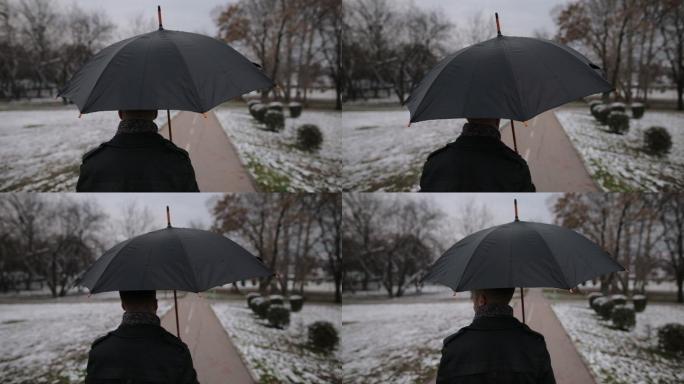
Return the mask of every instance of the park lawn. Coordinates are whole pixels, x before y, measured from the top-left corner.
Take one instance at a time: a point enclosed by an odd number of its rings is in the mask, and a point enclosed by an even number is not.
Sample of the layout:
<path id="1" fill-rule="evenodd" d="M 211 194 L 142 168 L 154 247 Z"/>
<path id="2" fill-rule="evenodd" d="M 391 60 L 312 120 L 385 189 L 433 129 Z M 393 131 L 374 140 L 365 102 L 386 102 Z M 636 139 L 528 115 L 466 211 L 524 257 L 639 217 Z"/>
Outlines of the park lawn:
<path id="1" fill-rule="evenodd" d="M 5 384 L 54 383 L 66 384 L 83 382 L 87 363 L 87 355 L 93 340 L 118 327 L 123 313 L 119 300 L 105 301 L 96 301 L 92 298 L 92 302 L 62 302 L 19 304 L 0 304 L 0 382 Z M 161 315 L 171 308 L 171 302 L 160 300 L 158 314 Z"/>
<path id="2" fill-rule="evenodd" d="M 428 303 L 398 301 L 394 303 L 386 301 L 382 303 L 343 305 L 342 318 L 342 343 L 341 356 L 345 378 L 343 383 L 399 383 L 423 383 L 435 377 L 441 356 L 443 339 L 470 323 L 473 317 L 472 303 L 465 301 L 434 302 Z"/>
<path id="3" fill-rule="evenodd" d="M 266 130 L 264 125 L 256 121 L 250 114 L 246 105 L 219 107 L 215 112 L 224 130 L 235 146 L 242 162 L 248 169 L 254 178 L 261 192 L 339 192 L 339 185 L 341 153 L 339 139 L 340 113 L 335 111 L 304 109 L 300 117 L 291 119 L 286 107 L 284 111 L 286 117 L 285 128 L 280 132 L 273 132 Z M 304 124 L 313 124 L 319 127 L 323 136 L 323 142 L 320 149 L 314 152 L 306 152 L 296 146 L 297 128 Z"/>
<path id="4" fill-rule="evenodd" d="M 82 157 L 85 153 L 114 136 L 120 120 L 116 112 L 100 112 L 79 116 L 78 110 L 73 105 L 55 108 L 43 108 L 12 110 L 0 110 L 0 192 L 17 191 L 52 192 L 75 191 Z M 166 123 L 166 115 L 161 113 L 156 122 L 160 127 Z"/>
<path id="5" fill-rule="evenodd" d="M 647 110 L 642 119 L 630 119 L 630 130 L 624 135 L 619 135 L 608 132 L 607 128 L 596 121 L 591 114 L 588 107 L 570 107 L 557 110 L 555 114 L 579 153 L 589 173 L 604 191 L 661 191 L 665 189 L 684 189 L 684 112 Z M 666 128 L 672 136 L 673 145 L 670 153 L 662 157 L 654 156 L 643 151 L 643 132 L 651 126 L 661 126 Z"/>
<path id="6" fill-rule="evenodd" d="M 342 129 L 341 140 L 344 151 L 342 185 L 343 190 L 400 192 L 417 191 L 423 166 L 430 153 L 443 147 L 448 143 L 453 141 L 459 136 L 465 120 L 461 119 L 441 120 L 414 123 L 408 128 L 409 112 L 405 109 L 396 108 L 375 110 L 345 111 L 342 115 Z"/>
<path id="7" fill-rule="evenodd" d="M 339 383 L 342 376 L 342 369 L 337 352 L 322 354 L 314 352 L 307 344 L 307 326 L 317 321 L 330 321 L 339 331 L 340 327 L 340 305 L 305 303 L 301 311 L 291 313 L 290 326 L 283 330 L 270 327 L 267 321 L 260 319 L 253 314 L 244 300 L 231 302 L 213 302 L 212 308 L 242 356 L 247 366 L 260 383 L 293 383 L 304 384 Z"/>
<path id="8" fill-rule="evenodd" d="M 630 331 L 623 331 L 613 328 L 611 322 L 601 320 L 589 306 L 585 300 L 553 303 L 552 308 L 598 383 L 684 383 L 684 366 L 679 359 L 660 354 L 657 349 L 657 329 L 668 322 L 684 323 L 684 306 L 672 304 L 648 304 L 645 311 L 636 315 L 636 327 Z"/>

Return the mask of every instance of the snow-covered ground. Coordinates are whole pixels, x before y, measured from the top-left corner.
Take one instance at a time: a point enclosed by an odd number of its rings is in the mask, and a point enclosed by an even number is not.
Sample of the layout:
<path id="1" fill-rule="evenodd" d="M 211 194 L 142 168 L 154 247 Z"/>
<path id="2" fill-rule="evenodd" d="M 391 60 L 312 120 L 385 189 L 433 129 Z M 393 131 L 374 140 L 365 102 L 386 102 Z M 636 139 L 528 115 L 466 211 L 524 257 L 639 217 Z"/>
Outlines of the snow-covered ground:
<path id="1" fill-rule="evenodd" d="M 630 119 L 630 128 L 627 134 L 619 135 L 608 132 L 607 127 L 599 124 L 591 115 L 588 107 L 563 108 L 556 111 L 556 116 L 580 154 L 590 174 L 607 191 L 639 190 L 659 191 L 667 188 L 684 189 L 684 113 L 647 110 L 642 119 Z M 663 157 L 652 156 L 643 151 L 643 132 L 651 126 L 661 126 L 666 128 L 672 136 L 673 145 L 669 154 Z"/>
<path id="2" fill-rule="evenodd" d="M 257 318 L 246 306 L 245 301 L 226 303 L 214 303 L 212 306 L 219 319 L 242 355 L 252 373 L 264 383 L 296 383 L 307 384 L 338 383 L 342 375 L 341 366 L 336 353 L 328 355 L 317 354 L 307 347 L 307 326 L 316 321 L 328 321 L 334 324 L 339 332 L 340 326 L 340 307 L 336 305 L 328 305 L 305 303 L 302 311 L 292 313 L 289 326 L 285 331 L 269 327 L 265 321 Z"/>
<path id="3" fill-rule="evenodd" d="M 115 134 L 119 119 L 117 112 L 100 112 L 79 116 L 78 110 L 73 105 L 65 108 L 0 111 L 0 191 L 74 191 L 82 156 L 85 152 L 96 147 L 101 143 L 108 140 Z M 166 123 L 166 114 L 161 114 L 156 123 L 160 126 Z"/>
<path id="4" fill-rule="evenodd" d="M 553 304 L 552 308 L 581 355 L 586 362 L 599 383 L 684 383 L 684 367 L 679 360 L 665 357 L 655 352 L 657 345 L 657 329 L 668 322 L 684 323 L 684 307 L 671 304 L 648 304 L 645 311 L 636 315 L 636 327 L 628 332 L 613 329 L 610 322 L 601 320 L 589 306 L 586 301 L 566 302 Z"/>
<path id="5" fill-rule="evenodd" d="M 304 109 L 301 116 L 295 119 L 289 117 L 289 113 L 285 109 L 286 125 L 284 130 L 278 133 L 268 131 L 251 116 L 246 106 L 221 108 L 214 110 L 225 131 L 237 149 L 242 160 L 264 191 L 314 192 L 319 191 L 339 191 L 340 163 L 341 156 L 339 136 L 340 124 L 340 113 L 333 111 L 321 111 Z M 323 134 L 323 142 L 319 151 L 311 153 L 296 148 L 296 129 L 303 124 L 316 124 Z"/>
<path id="6" fill-rule="evenodd" d="M 408 127 L 409 113 L 406 109 L 396 109 L 343 112 L 341 141 L 344 154 L 341 185 L 344 190 L 367 191 L 415 191 L 419 189 L 419 180 L 423 165 L 429 154 L 457 138 L 465 121 L 461 119 L 430 121 L 415 123 Z"/>
<path id="7" fill-rule="evenodd" d="M 342 306 L 342 347 L 341 354 L 345 383 L 423 383 L 435 376 L 441 355 L 443 339 L 470 323 L 473 317 L 472 302 L 454 300 L 454 302 L 428 303 L 355 304 Z"/>
<path id="8" fill-rule="evenodd" d="M 117 327 L 121 320 L 122 310 L 119 301 L 101 301 L 93 298 L 93 302 L 22 304 L 0 304 L 0 382 L 5 384 L 26 383 L 79 383 L 83 381 L 87 360 L 87 355 L 93 341 L 98 337 Z M 170 302 L 160 300 L 158 315 L 165 313 L 171 306 Z"/>

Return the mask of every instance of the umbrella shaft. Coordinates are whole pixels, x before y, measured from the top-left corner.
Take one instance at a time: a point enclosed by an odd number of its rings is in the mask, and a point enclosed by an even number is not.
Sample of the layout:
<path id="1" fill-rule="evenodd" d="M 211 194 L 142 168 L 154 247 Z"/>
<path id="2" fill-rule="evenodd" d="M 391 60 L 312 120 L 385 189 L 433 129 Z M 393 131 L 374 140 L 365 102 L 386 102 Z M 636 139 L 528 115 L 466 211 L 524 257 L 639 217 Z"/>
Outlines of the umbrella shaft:
<path id="1" fill-rule="evenodd" d="M 180 335 L 179 326 L 178 304 L 177 299 L 177 294 L 176 290 L 173 291 L 174 299 L 175 319 L 176 321 L 177 335 L 179 339 L 181 339 Z"/>
<path id="2" fill-rule="evenodd" d="M 171 120 L 170 116 L 170 112 L 167 108 L 167 121 L 169 133 L 169 139 L 172 143 L 173 142 L 172 131 Z"/>
<path id="3" fill-rule="evenodd" d="M 525 323 L 525 315 L 524 296 L 524 292 L 522 287 L 520 287 L 521 303 L 522 317 L 522 321 L 524 325 Z"/>
<path id="4" fill-rule="evenodd" d="M 511 127 L 513 140 L 514 148 L 515 152 L 518 153 L 516 137 L 515 131 L 514 124 L 513 120 L 511 120 Z M 169 124 L 169 128 L 170 130 L 170 126 Z"/>

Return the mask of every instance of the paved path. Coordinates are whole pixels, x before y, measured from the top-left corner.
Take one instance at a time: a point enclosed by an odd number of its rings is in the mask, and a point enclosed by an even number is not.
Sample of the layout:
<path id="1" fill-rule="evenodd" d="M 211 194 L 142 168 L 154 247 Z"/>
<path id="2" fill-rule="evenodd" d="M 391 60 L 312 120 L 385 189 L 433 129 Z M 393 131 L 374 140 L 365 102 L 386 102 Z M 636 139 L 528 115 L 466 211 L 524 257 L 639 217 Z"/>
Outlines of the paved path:
<path id="1" fill-rule="evenodd" d="M 181 338 L 189 347 L 199 382 L 203 384 L 223 384 L 227 383 L 242 384 L 253 384 L 254 382 L 249 372 L 214 312 L 206 300 L 193 293 L 188 293 L 178 300 Z M 176 321 L 173 306 L 161 319 L 162 326 L 170 332 L 176 335 Z"/>
<path id="2" fill-rule="evenodd" d="M 253 180 L 247 169 L 241 162 L 236 150 L 221 126 L 214 112 L 208 112 L 205 117 L 201 114 L 184 111 L 180 111 L 172 119 L 172 130 L 173 140 L 176 145 L 188 151 L 195 171 L 200 192 L 251 192 L 255 191 Z M 168 139 L 168 125 L 164 125 L 159 133 Z M 160 111 L 161 114 L 167 111 Z"/>
<path id="3" fill-rule="evenodd" d="M 546 344 L 550 354 L 555 377 L 558 384 L 573 384 L 577 383 L 590 384 L 595 382 L 587 367 L 580 356 L 575 347 L 551 308 L 550 303 L 544 296 L 541 289 L 535 288 L 526 290 L 525 299 L 525 312 L 527 325 L 532 329 L 542 334 L 545 338 Z M 522 321 L 519 296 L 514 302 L 514 313 L 517 318 Z"/>
<path id="4" fill-rule="evenodd" d="M 526 128 L 522 122 L 515 122 L 515 127 L 518 151 L 523 158 L 528 162 L 533 180 L 538 192 L 593 192 L 600 191 L 587 171 L 578 153 L 552 111 L 547 111 L 529 121 Z M 513 142 L 509 122 L 502 130 L 502 139 L 509 147 L 513 148 Z"/>

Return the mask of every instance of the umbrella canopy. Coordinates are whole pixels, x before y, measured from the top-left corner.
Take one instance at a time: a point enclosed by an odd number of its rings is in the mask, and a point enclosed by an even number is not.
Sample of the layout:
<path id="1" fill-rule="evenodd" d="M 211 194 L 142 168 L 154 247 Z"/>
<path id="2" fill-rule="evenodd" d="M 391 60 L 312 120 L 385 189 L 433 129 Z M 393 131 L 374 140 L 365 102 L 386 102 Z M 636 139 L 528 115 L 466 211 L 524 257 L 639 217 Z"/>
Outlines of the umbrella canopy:
<path id="1" fill-rule="evenodd" d="M 166 30 L 161 28 L 157 31 L 136 36 L 116 43 L 103 49 L 87 62 L 73 77 L 59 95 L 71 99 L 77 105 L 81 113 L 112 110 L 183 110 L 201 113 L 208 111 L 220 103 L 249 92 L 273 87 L 274 83 L 254 64 L 228 45 L 213 38 L 194 33 Z"/>
<path id="2" fill-rule="evenodd" d="M 452 246 L 432 265 L 423 280 L 445 285 L 456 291 L 464 291 L 478 289 L 524 287 L 552 287 L 566 289 L 571 289 L 584 282 L 600 275 L 625 270 L 622 266 L 596 244 L 573 230 L 551 224 L 517 221 L 479 231 L 466 237 Z"/>
<path id="3" fill-rule="evenodd" d="M 523 37 L 500 36 L 465 48 L 445 58 L 430 71 L 411 94 L 406 103 L 410 113 L 410 122 L 440 119 L 465 118 L 499 118 L 526 121 L 547 110 L 588 95 L 612 90 L 612 86 L 604 79 L 599 68 L 578 52 L 566 46 L 547 40 Z"/>
<path id="4" fill-rule="evenodd" d="M 218 286 L 245 279 L 269 276 L 273 274 L 259 259 L 228 238 L 211 232 L 194 229 L 169 227 L 135 237 L 118 244 L 104 253 L 81 277 L 80 284 L 89 288 L 92 293 L 132 290 L 181 290 L 191 292 L 199 292 Z"/>

